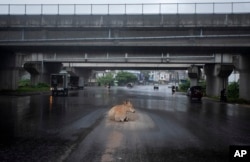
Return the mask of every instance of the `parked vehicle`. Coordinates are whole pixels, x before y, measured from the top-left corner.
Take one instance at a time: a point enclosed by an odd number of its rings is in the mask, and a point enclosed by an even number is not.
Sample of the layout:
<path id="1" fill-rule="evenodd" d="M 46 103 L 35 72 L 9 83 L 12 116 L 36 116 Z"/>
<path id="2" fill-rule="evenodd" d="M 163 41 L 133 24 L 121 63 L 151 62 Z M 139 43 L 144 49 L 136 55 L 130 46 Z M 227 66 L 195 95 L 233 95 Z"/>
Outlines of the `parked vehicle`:
<path id="1" fill-rule="evenodd" d="M 84 89 L 84 78 L 83 77 L 79 77 L 78 89 L 84 90 L 82 89 Z"/>
<path id="2" fill-rule="evenodd" d="M 187 96 L 189 96 L 191 100 L 194 99 L 198 99 L 200 101 L 203 96 L 202 87 L 200 86 L 193 86 L 189 88 L 187 92 Z"/>
<path id="3" fill-rule="evenodd" d="M 133 83 L 128 83 L 127 86 L 128 88 L 132 88 L 133 87 Z"/>
<path id="4" fill-rule="evenodd" d="M 69 78 L 69 82 L 68 87 L 69 89 L 74 90 L 79 89 L 79 77 L 77 76 L 70 76 Z"/>
<path id="5" fill-rule="evenodd" d="M 81 77 L 75 75 L 71 75 L 67 77 L 69 77 L 68 89 L 73 90 L 83 90 L 84 88 L 84 79 L 85 78 Z"/>
<path id="6" fill-rule="evenodd" d="M 51 74 L 50 82 L 51 87 L 50 89 L 52 93 L 52 96 L 57 96 L 59 95 L 68 96 L 68 74 L 66 73 L 60 73 L 56 74 Z"/>

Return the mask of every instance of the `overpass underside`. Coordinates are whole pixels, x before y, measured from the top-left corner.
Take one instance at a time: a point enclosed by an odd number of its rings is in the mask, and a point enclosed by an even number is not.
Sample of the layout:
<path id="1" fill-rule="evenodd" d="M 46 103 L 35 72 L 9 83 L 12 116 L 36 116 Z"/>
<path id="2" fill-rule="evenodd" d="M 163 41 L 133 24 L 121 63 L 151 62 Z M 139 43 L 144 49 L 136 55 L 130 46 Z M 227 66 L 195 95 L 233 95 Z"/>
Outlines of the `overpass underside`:
<path id="1" fill-rule="evenodd" d="M 204 64 L 211 63 L 220 63 L 223 61 L 224 64 L 232 64 L 232 59 L 229 54 L 202 54 L 198 53 L 194 54 L 182 53 L 161 53 L 153 48 L 149 48 L 152 50 L 146 50 L 142 48 L 138 48 L 134 50 L 130 50 L 126 48 L 118 50 L 112 50 L 113 48 L 108 49 L 108 53 L 107 51 L 96 48 L 96 50 L 90 51 L 84 50 L 85 52 L 80 53 L 75 51 L 71 51 L 70 53 L 63 51 L 55 53 L 48 52 L 44 53 L 39 53 L 29 52 L 25 54 L 25 62 L 52 63 L 63 63 L 64 66 L 73 67 L 77 67 L 97 69 L 150 69 L 154 70 L 159 69 L 167 69 L 186 70 L 190 65 L 194 65 L 202 67 Z"/>
<path id="2" fill-rule="evenodd" d="M 66 67 L 82 68 L 86 69 L 101 70 L 187 70 L 190 66 L 190 64 L 166 64 L 162 63 L 158 64 L 154 63 L 115 63 L 111 62 L 113 63 L 62 63 L 63 66 Z M 199 64 L 199 67 L 203 67 L 203 65 Z"/>
<path id="3" fill-rule="evenodd" d="M 245 78 L 249 78 L 249 73 L 250 69 L 244 61 L 250 58 L 244 56 L 250 53 L 250 14 L 185 14 L 133 15 L 30 15 L 10 15 L 0 16 L 0 51 L 2 55 L 13 53 L 17 56 L 12 61 L 15 65 L 8 66 L 8 64 L 3 68 L 13 72 L 13 76 L 17 73 L 17 69 L 24 67 L 34 72 L 38 81 L 42 79 L 38 74 L 47 74 L 60 68 L 62 62 L 66 66 L 79 68 L 98 69 L 104 68 L 113 69 L 189 69 L 190 77 L 197 80 L 199 76 L 199 67 L 206 65 L 206 72 L 211 82 L 210 85 L 211 93 L 217 95 L 218 91 L 223 87 L 228 74 L 234 67 L 242 73 Z M 244 90 L 243 97 L 250 100 Z M 213 91 L 211 87 L 217 87 Z M 4 82 L 8 84 L 8 79 Z M 3 59 L 0 63 L 5 62 Z"/>

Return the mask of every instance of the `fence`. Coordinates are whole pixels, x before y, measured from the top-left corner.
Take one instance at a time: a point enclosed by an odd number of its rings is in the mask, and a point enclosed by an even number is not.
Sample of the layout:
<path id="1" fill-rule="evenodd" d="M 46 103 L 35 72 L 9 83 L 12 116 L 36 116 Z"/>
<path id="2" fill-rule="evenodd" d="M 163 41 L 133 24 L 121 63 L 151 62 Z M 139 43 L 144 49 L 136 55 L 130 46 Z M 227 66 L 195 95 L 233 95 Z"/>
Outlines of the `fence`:
<path id="1" fill-rule="evenodd" d="M 250 2 L 225 2 L 223 3 L 157 3 L 135 4 L 0 4 L 0 15 L 90 15 L 101 14 L 105 15 L 109 14 L 113 15 L 118 14 L 209 14 L 232 13 L 250 13 Z"/>

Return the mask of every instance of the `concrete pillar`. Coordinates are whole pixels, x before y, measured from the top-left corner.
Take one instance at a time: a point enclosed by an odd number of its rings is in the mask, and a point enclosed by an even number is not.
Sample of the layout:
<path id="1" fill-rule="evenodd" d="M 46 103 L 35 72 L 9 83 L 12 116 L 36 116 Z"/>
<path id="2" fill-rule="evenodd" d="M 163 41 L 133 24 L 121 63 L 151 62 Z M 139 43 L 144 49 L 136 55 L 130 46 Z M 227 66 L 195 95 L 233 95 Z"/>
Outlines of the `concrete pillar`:
<path id="1" fill-rule="evenodd" d="M 201 74 L 200 68 L 197 66 L 192 66 L 188 68 L 188 75 L 190 79 L 190 86 L 196 86 L 197 85 L 200 78 Z"/>
<path id="2" fill-rule="evenodd" d="M 25 63 L 24 65 L 24 69 L 30 73 L 31 85 L 36 85 L 39 81 L 40 83 L 41 77 L 40 79 L 41 67 L 41 63 L 27 62 L 29 63 Z"/>
<path id="3" fill-rule="evenodd" d="M 250 78 L 250 57 L 249 55 L 245 55 L 241 54 L 243 55 L 239 56 L 238 65 L 238 69 L 240 74 L 239 85 L 239 97 L 244 99 L 250 101 L 250 94 L 249 96 L 250 88 L 249 84 Z"/>
<path id="4" fill-rule="evenodd" d="M 9 68 L 1 69 L 0 70 L 0 90 L 16 90 L 18 88 L 19 74 L 19 69 L 17 68 L 13 68 L 7 67 Z"/>
<path id="5" fill-rule="evenodd" d="M 27 62 L 29 63 L 25 63 L 24 66 L 25 70 L 29 72 L 31 76 L 31 85 L 37 85 L 39 83 L 45 83 L 49 84 L 50 82 L 50 74 L 55 73 L 59 73 L 60 69 L 61 69 L 62 65 L 61 63 L 53 63 L 35 62 Z"/>
<path id="6" fill-rule="evenodd" d="M 227 87 L 228 83 L 228 77 L 232 72 L 234 68 L 234 66 L 232 65 L 211 64 L 206 64 L 204 67 L 204 69 L 206 77 L 206 94 L 209 96 L 219 96 L 222 89 Z"/>
<path id="7" fill-rule="evenodd" d="M 43 73 L 42 77 L 43 76 L 42 80 L 44 83 L 48 83 L 49 85 L 50 81 L 50 75 L 53 73 L 59 73 L 62 68 L 62 63 L 57 63 L 51 62 L 53 63 L 44 63 L 42 67 L 43 68 L 42 75 Z"/>
<path id="8" fill-rule="evenodd" d="M 1 52 L 2 56 L 1 54 L 2 57 L 0 61 L 0 90 L 16 90 L 18 87 L 19 76 L 19 72 L 22 68 L 21 65 L 22 67 L 23 56 L 19 54 L 10 53 L 6 52 Z"/>
<path id="9" fill-rule="evenodd" d="M 91 69 L 85 68 L 73 68 L 76 70 L 74 70 L 76 74 L 80 77 L 83 77 L 84 79 L 84 83 L 88 83 L 89 79 L 90 78 L 92 73 L 91 74 L 92 70 Z"/>

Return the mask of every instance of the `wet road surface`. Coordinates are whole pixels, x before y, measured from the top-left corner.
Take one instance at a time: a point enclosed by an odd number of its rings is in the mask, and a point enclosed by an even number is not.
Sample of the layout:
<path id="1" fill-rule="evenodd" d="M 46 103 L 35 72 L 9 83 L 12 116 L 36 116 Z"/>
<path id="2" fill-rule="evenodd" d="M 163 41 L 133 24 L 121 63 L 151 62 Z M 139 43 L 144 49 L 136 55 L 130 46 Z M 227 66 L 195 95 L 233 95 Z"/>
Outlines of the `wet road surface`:
<path id="1" fill-rule="evenodd" d="M 24 96 L 20 97 L 14 96 L 0 96 L 0 118 L 1 124 L 0 147 L 0 161 L 58 161 L 73 162 L 77 161 L 100 162 L 123 162 L 182 161 L 229 161 L 229 145 L 250 145 L 250 106 L 237 105 L 222 103 L 210 100 L 204 98 L 201 102 L 194 101 L 190 102 L 186 95 L 179 94 L 171 95 L 171 89 L 161 85 L 159 90 L 153 90 L 153 86 L 136 86 L 130 89 L 123 87 L 112 87 L 110 91 L 102 87 L 87 87 L 83 90 L 70 92 L 69 97 L 52 97 L 49 95 L 44 95 Z M 135 114 L 129 113 L 130 122 L 118 122 L 110 121 L 107 117 L 107 113 L 110 108 L 116 104 L 120 104 L 127 99 L 133 103 L 136 110 Z"/>

